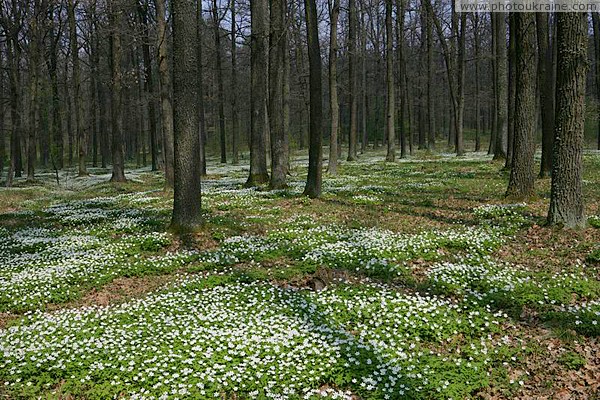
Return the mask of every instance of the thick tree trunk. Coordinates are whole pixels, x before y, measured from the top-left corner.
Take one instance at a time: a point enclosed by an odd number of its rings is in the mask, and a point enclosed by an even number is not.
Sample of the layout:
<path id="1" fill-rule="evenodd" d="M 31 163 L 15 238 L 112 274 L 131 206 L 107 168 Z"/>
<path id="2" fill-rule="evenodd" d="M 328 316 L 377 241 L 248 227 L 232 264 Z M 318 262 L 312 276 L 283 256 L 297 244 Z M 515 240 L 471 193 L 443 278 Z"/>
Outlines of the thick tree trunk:
<path id="1" fill-rule="evenodd" d="M 117 0 L 110 0 L 110 9 L 109 13 L 111 34 L 111 51 L 112 93 L 111 109 L 112 131 L 112 173 L 111 182 L 125 182 L 124 165 L 123 138 L 122 103 L 122 72 L 121 68 L 122 53 L 120 31 L 121 33 L 122 11 L 119 7 L 120 5 Z"/>
<path id="2" fill-rule="evenodd" d="M 318 32 L 318 25 L 316 4 L 315 0 L 305 0 L 306 27 L 307 31 L 310 81 L 310 120 L 309 161 L 308 174 L 305 189 L 303 194 L 311 198 L 315 198 L 321 196 L 322 178 L 322 130 L 323 126 L 322 105 L 322 94 L 321 71 L 322 65 Z"/>
<path id="3" fill-rule="evenodd" d="M 187 232 L 197 229 L 202 222 L 201 209 L 201 184 L 200 179 L 201 171 L 199 125 L 199 116 L 197 108 L 197 76 L 198 72 L 197 53 L 197 41 L 202 39 L 197 36 L 196 8 L 194 0 L 172 0 L 173 33 L 173 80 L 174 102 L 173 106 L 174 136 L 174 170 L 175 174 L 174 201 L 171 229 L 180 232 Z"/>
<path id="4" fill-rule="evenodd" d="M 165 173 L 165 182 L 166 188 L 173 188 L 174 184 L 173 127 L 173 107 L 170 92 L 170 74 L 168 62 L 168 39 L 165 9 L 166 0 L 156 0 L 158 28 L 158 65 L 160 85 L 160 98 L 163 144 L 163 153 Z"/>
<path id="5" fill-rule="evenodd" d="M 397 37 L 396 44 L 398 72 L 397 90 L 399 101 L 399 119 L 398 123 L 399 127 L 400 145 L 400 158 L 405 158 L 407 155 L 407 145 L 405 125 L 405 110 L 407 106 L 405 85 L 405 76 L 406 72 L 405 68 L 404 51 L 404 35 L 405 13 L 405 0 L 396 0 L 396 13 L 397 17 L 396 36 Z"/>
<path id="6" fill-rule="evenodd" d="M 284 88 L 284 60 L 287 49 L 287 32 L 285 24 L 286 0 L 270 0 L 270 19 L 271 23 L 270 27 L 269 76 L 269 125 L 271 152 L 271 174 L 270 187 L 273 189 L 283 189 L 286 185 L 286 179 L 288 166 L 287 135 L 284 124 L 284 108 L 283 104 Z"/>
<path id="7" fill-rule="evenodd" d="M 349 20 L 348 41 L 348 61 L 349 65 L 348 69 L 349 77 L 349 96 L 350 122 L 348 138 L 349 138 L 349 147 L 347 161 L 355 161 L 357 157 L 357 127 L 358 97 L 357 76 L 355 68 L 356 64 L 356 43 L 357 39 L 356 35 L 357 25 L 357 19 L 356 0 L 349 0 L 349 11 L 348 16 Z"/>
<path id="8" fill-rule="evenodd" d="M 337 34 L 338 20 L 340 9 L 340 0 L 329 0 L 330 26 L 329 70 L 329 98 L 331 118 L 329 149 L 328 172 L 333 175 L 337 175 L 338 155 L 339 111 L 337 77 L 337 64 L 338 42 Z"/>
<path id="9" fill-rule="evenodd" d="M 549 224 L 559 224 L 569 227 L 579 227 L 585 225 L 584 207 L 582 191 L 582 164 L 584 133 L 585 109 L 585 89 L 587 66 L 587 13 L 557 13 L 556 17 L 557 29 L 557 51 L 556 110 L 554 155 L 552 175 L 551 198 L 548 219 Z"/>
<path id="10" fill-rule="evenodd" d="M 386 0 L 386 23 L 386 75 L 387 97 L 386 127 L 387 149 L 386 161 L 395 162 L 395 146 L 396 142 L 395 137 L 395 94 L 394 71 L 393 42 L 392 14 L 393 4 L 393 0 Z"/>
<path id="11" fill-rule="evenodd" d="M 213 26 L 214 34 L 215 54 L 217 85 L 218 114 L 219 120 L 220 155 L 220 163 L 227 163 L 226 140 L 225 124 L 224 103 L 224 89 L 222 65 L 221 52 L 221 47 L 220 24 L 221 19 L 219 15 L 217 0 L 213 0 L 212 8 Z"/>
<path id="12" fill-rule="evenodd" d="M 537 71 L 535 17 L 533 13 L 517 13 L 515 17 L 516 39 L 516 88 L 515 111 L 515 136 L 513 166 L 511 172 L 510 179 L 506 195 L 511 198 L 522 199 L 534 196 L 534 184 L 535 178 L 534 165 L 536 118 L 536 85 Z"/>
<path id="13" fill-rule="evenodd" d="M 542 178 L 550 174 L 552 167 L 552 154 L 554 131 L 554 101 L 555 97 L 554 90 L 554 75 L 553 52 L 549 37 L 549 13 L 536 13 L 537 42 L 538 46 L 538 84 L 540 100 L 542 125 L 542 154 L 539 177 Z"/>
<path id="14" fill-rule="evenodd" d="M 268 99 L 268 56 L 269 48 L 268 44 L 269 32 L 269 9 L 267 0 L 253 0 L 251 4 L 251 121 L 250 166 L 250 172 L 245 187 L 252 187 L 267 183 L 269 179 L 267 167 L 267 153 L 266 138 L 268 127 L 267 103 Z"/>

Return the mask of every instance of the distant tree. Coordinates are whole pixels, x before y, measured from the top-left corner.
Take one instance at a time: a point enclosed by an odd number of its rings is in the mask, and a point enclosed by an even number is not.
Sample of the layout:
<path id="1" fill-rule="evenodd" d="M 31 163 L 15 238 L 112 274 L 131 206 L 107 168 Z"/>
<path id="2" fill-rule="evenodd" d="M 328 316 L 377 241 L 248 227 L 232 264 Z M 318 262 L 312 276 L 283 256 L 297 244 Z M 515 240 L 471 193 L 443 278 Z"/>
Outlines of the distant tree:
<path id="1" fill-rule="evenodd" d="M 547 220 L 551 224 L 559 224 L 569 227 L 580 227 L 585 225 L 584 207 L 582 191 L 582 163 L 584 136 L 585 108 L 585 88 L 587 68 L 587 13 L 556 13 L 557 31 L 557 65 L 555 137 L 550 206 Z"/>
<path id="2" fill-rule="evenodd" d="M 333 175 L 337 174 L 338 156 L 339 111 L 338 94 L 337 69 L 338 37 L 337 39 L 338 20 L 340 9 L 340 0 L 329 0 L 330 28 L 329 66 L 329 98 L 331 118 L 331 122 L 329 144 L 328 172 Z"/>
<path id="3" fill-rule="evenodd" d="M 252 0 L 251 5 L 251 92 L 251 126 L 250 149 L 250 172 L 245 187 L 251 187 L 267 183 L 269 179 L 267 168 L 266 153 L 266 137 L 268 126 L 267 106 L 268 98 L 268 56 L 269 48 L 268 44 L 269 32 L 269 9 L 267 0 Z"/>
<path id="4" fill-rule="evenodd" d="M 393 0 L 386 0 L 385 6 L 386 8 L 386 53 L 386 72 L 387 100 L 386 105 L 387 109 L 386 122 L 387 152 L 386 161 L 395 161 L 395 147 L 396 143 L 395 136 L 395 95 L 394 72 L 393 32 L 392 21 Z"/>
<path id="5" fill-rule="evenodd" d="M 321 196 L 322 176 L 322 135 L 323 131 L 321 70 L 322 66 L 318 30 L 318 24 L 316 4 L 315 0 L 305 0 L 306 25 L 308 41 L 308 46 L 310 82 L 310 115 L 309 148 L 309 161 L 307 181 L 305 186 L 304 195 L 314 198 Z"/>
<path id="6" fill-rule="evenodd" d="M 536 86 L 537 70 L 535 18 L 534 13 L 516 13 L 515 17 L 516 41 L 516 78 L 514 150 L 513 163 L 508 187 L 506 195 L 512 198 L 521 199 L 533 196 L 535 176 L 534 165 L 536 118 Z"/>
<path id="7" fill-rule="evenodd" d="M 201 171 L 199 125 L 199 116 L 197 106 L 197 76 L 198 72 L 196 43 L 202 38 L 197 37 L 197 24 L 195 0 L 172 0 L 173 52 L 173 90 L 174 94 L 173 111 L 174 133 L 174 172 L 175 178 L 173 211 L 171 225 L 172 230 L 182 232 L 192 231 L 198 228 L 202 221 L 201 212 L 201 186 L 200 179 Z"/>
<path id="8" fill-rule="evenodd" d="M 231 18 L 231 29 L 230 33 L 231 37 L 231 93 L 235 93 L 237 89 L 237 34 L 236 11 L 236 0 L 231 0 L 230 8 Z M 239 129 L 240 122 L 239 120 L 237 96 L 231 94 L 232 125 L 232 164 L 239 164 Z"/>
<path id="9" fill-rule="evenodd" d="M 221 22 L 223 18 L 219 13 L 217 0 L 212 0 L 212 13 L 215 50 L 215 60 L 216 66 L 215 71 L 217 79 L 217 95 L 219 127 L 220 149 L 220 163 L 227 163 L 226 138 L 225 125 L 224 98 L 224 83 L 221 54 Z"/>
<path id="10" fill-rule="evenodd" d="M 81 176 L 87 175 L 86 160 L 87 147 L 85 131 L 83 124 L 81 98 L 81 85 L 79 55 L 79 46 L 78 42 L 76 14 L 75 12 L 76 4 L 75 0 L 68 0 L 68 5 L 67 9 L 68 13 L 69 29 L 69 40 L 72 63 L 72 74 L 73 72 L 72 87 L 73 102 L 75 121 L 75 130 L 77 138 L 78 148 L 78 174 Z"/>
<path id="11" fill-rule="evenodd" d="M 357 27 L 357 13 L 356 0 L 349 0 L 348 7 L 349 7 L 348 18 L 348 72 L 349 80 L 348 84 L 349 96 L 350 120 L 349 131 L 348 135 L 349 141 L 349 147 L 347 161 L 355 161 L 357 157 L 357 119 L 358 107 L 357 96 L 358 92 L 357 87 L 357 76 L 355 67 L 357 63 L 356 61 Z"/>
<path id="12" fill-rule="evenodd" d="M 110 38 L 110 61 L 112 76 L 112 88 L 111 110 L 112 128 L 112 182 L 125 182 L 123 140 L 123 130 L 122 109 L 123 105 L 122 96 L 122 76 L 123 74 L 121 65 L 122 60 L 121 36 L 123 12 L 120 8 L 122 4 L 117 0 L 109 0 Z"/>

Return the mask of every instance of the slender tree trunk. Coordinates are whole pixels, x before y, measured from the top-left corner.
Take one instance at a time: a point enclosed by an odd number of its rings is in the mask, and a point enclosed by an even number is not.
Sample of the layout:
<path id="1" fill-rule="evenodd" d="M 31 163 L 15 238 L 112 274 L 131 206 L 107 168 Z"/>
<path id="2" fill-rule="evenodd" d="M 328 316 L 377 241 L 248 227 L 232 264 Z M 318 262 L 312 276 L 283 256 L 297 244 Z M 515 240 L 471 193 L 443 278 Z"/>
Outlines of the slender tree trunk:
<path id="1" fill-rule="evenodd" d="M 315 0 L 305 0 L 306 27 L 307 31 L 310 81 L 310 115 L 309 160 L 308 174 L 305 189 L 303 194 L 311 198 L 315 198 L 321 196 L 322 178 L 322 130 L 323 126 L 322 105 L 322 94 L 321 71 L 322 65 L 318 32 L 318 25 L 316 4 Z"/>
<path id="2" fill-rule="evenodd" d="M 138 14 L 142 24 L 142 47 L 144 71 L 144 86 L 145 104 L 148 111 L 148 118 L 150 133 L 150 142 L 151 164 L 152 171 L 158 170 L 158 145 L 157 124 L 154 77 L 152 71 L 152 65 L 150 51 L 150 39 L 148 23 L 148 17 L 149 7 L 148 0 L 138 0 Z"/>
<path id="3" fill-rule="evenodd" d="M 231 90 L 232 130 L 232 164 L 239 164 L 239 119 L 237 107 L 237 96 L 233 95 L 237 89 L 237 41 L 236 6 L 236 0 L 231 0 L 230 6 L 231 18 Z"/>
<path id="4" fill-rule="evenodd" d="M 426 21 L 426 35 L 427 57 L 426 55 L 427 63 L 427 82 L 426 86 L 427 106 L 427 148 L 432 151 L 435 150 L 435 125 L 434 96 L 433 91 L 434 83 L 433 81 L 434 77 L 433 52 L 434 48 L 433 43 L 433 35 L 432 31 L 433 15 L 427 12 Z"/>
<path id="5" fill-rule="evenodd" d="M 548 219 L 549 224 L 561 224 L 568 227 L 581 227 L 585 225 L 584 207 L 582 191 L 582 164 L 584 137 L 585 105 L 585 88 L 587 68 L 587 51 L 588 29 L 586 13 L 556 13 L 557 31 L 557 51 L 556 109 L 554 157 L 552 174 L 551 197 Z"/>
<path id="6" fill-rule="evenodd" d="M 533 13 L 517 13 L 515 17 L 516 39 L 516 88 L 515 111 L 515 137 L 513 166 L 506 195 L 512 198 L 521 199 L 534 196 L 534 183 L 535 179 L 534 164 L 536 116 L 536 81 L 537 71 L 535 17 Z"/>
<path id="7" fill-rule="evenodd" d="M 68 4 L 69 38 L 70 49 L 72 61 L 73 74 L 72 85 L 73 103 L 75 122 L 74 126 L 77 138 L 78 146 L 78 172 L 79 176 L 83 176 L 87 175 L 86 162 L 86 137 L 82 119 L 81 90 L 81 85 L 79 59 L 79 49 L 75 13 L 75 9 L 76 5 L 75 0 L 68 0 Z"/>
<path id="8" fill-rule="evenodd" d="M 361 154 L 365 153 L 368 142 L 368 131 L 367 127 L 368 111 L 367 81 L 366 59 L 367 57 L 367 29 L 365 21 L 365 12 L 361 12 L 361 23 L 362 31 L 360 35 L 361 39 L 361 87 L 360 91 L 361 99 L 361 111 L 360 115 L 361 123 L 361 128 L 360 130 L 362 135 L 361 144 Z M 364 1 L 362 3 L 364 7 Z"/>
<path id="9" fill-rule="evenodd" d="M 496 38 L 495 43 L 496 47 L 495 80 L 496 111 L 497 115 L 496 130 L 496 135 L 494 147 L 494 160 L 506 159 L 507 128 L 508 100 L 507 87 L 508 83 L 507 78 L 507 59 L 506 36 L 506 13 L 492 13 L 493 17 L 496 18 L 495 29 L 495 34 Z"/>
<path id="10" fill-rule="evenodd" d="M 508 100 L 508 125 L 507 148 L 507 153 L 505 165 L 505 169 L 509 170 L 512 168 L 514 153 L 515 121 L 514 122 L 515 113 L 516 81 L 516 40 L 515 13 L 509 13 L 509 25 L 510 29 L 509 38 L 509 51 L 508 55 L 509 61 L 509 70 L 508 83 L 509 87 Z"/>
<path id="11" fill-rule="evenodd" d="M 349 147 L 347 161 L 355 161 L 357 157 L 357 114 L 358 110 L 357 97 L 357 75 L 355 70 L 356 62 L 356 40 L 357 19 L 356 0 L 349 0 L 349 11 L 348 16 L 349 20 L 348 41 L 348 61 L 349 65 L 348 69 L 349 77 L 349 104 L 350 110 L 349 143 Z"/>
<path id="12" fill-rule="evenodd" d="M 168 62 L 168 39 L 165 8 L 166 0 L 156 0 L 158 28 L 158 65 L 160 84 L 160 98 L 162 123 L 164 168 L 165 168 L 165 182 L 166 188 L 173 188 L 174 184 L 173 127 L 173 107 L 170 92 L 170 74 Z"/>
<path id="13" fill-rule="evenodd" d="M 187 232 L 197 229 L 202 222 L 201 209 L 201 184 L 200 179 L 201 171 L 199 125 L 199 116 L 197 108 L 197 86 L 198 78 L 197 41 L 202 39 L 198 36 L 195 0 L 172 0 L 173 36 L 173 80 L 174 102 L 173 106 L 174 136 L 174 171 L 175 175 L 174 200 L 171 229 L 180 232 Z"/>
<path id="14" fill-rule="evenodd" d="M 222 65 L 221 54 L 220 19 L 221 21 L 218 10 L 217 0 L 213 0 L 212 10 L 214 35 L 216 71 L 217 79 L 217 92 L 218 106 L 219 126 L 220 148 L 220 163 L 227 163 L 226 140 L 224 107 L 224 89 Z"/>
<path id="15" fill-rule="evenodd" d="M 595 56 L 595 80 L 596 92 L 597 108 L 596 112 L 597 136 L 597 149 L 600 150 L 600 15 L 596 12 L 592 12 L 593 31 Z"/>
<path id="16" fill-rule="evenodd" d="M 329 60 L 329 98 L 331 118 L 331 122 L 329 146 L 328 172 L 333 175 L 337 175 L 338 153 L 339 112 L 337 80 L 337 61 L 338 45 L 337 34 L 338 20 L 340 9 L 340 0 L 329 0 L 330 24 L 330 37 Z"/>
<path id="17" fill-rule="evenodd" d="M 207 131 L 205 112 L 204 93 L 204 72 L 203 41 L 199 38 L 202 38 L 205 26 L 204 23 L 202 5 L 202 1 L 197 1 L 197 11 L 198 25 L 197 23 L 198 35 L 197 49 L 198 69 L 197 81 L 198 89 L 198 100 L 197 98 L 199 117 L 200 118 L 199 125 L 200 148 L 201 169 L 201 176 L 207 176 L 206 155 Z"/>
<path id="18" fill-rule="evenodd" d="M 535 14 L 536 18 L 538 53 L 538 84 L 540 100 L 542 125 L 542 156 L 539 177 L 542 178 L 550 174 L 552 167 L 552 154 L 554 131 L 554 81 L 552 48 L 550 44 L 549 35 L 549 14 L 540 12 Z"/>
<path id="19" fill-rule="evenodd" d="M 385 6 L 386 10 L 386 71 L 387 99 L 386 126 L 387 148 L 386 160 L 391 162 L 395 161 L 395 113 L 395 94 L 394 71 L 393 42 L 392 14 L 393 4 L 393 0 L 386 0 Z"/>
<path id="20" fill-rule="evenodd" d="M 271 146 L 271 174 L 270 187 L 273 189 L 280 189 L 286 186 L 287 167 L 289 163 L 287 157 L 287 133 L 284 126 L 283 104 L 284 76 L 284 56 L 287 49 L 287 35 L 285 23 L 286 0 L 270 0 L 270 19 L 271 23 L 270 27 L 269 76 L 269 130 L 271 138 L 270 142 Z"/>
<path id="21" fill-rule="evenodd" d="M 397 90 L 399 101 L 399 120 L 400 152 L 400 158 L 405 158 L 407 154 L 407 144 L 405 128 L 405 116 L 406 102 L 405 77 L 406 73 L 404 55 L 404 35 L 405 13 L 405 0 L 396 0 L 396 11 L 397 17 L 396 38 L 397 36 L 396 44 L 398 72 L 398 81 Z"/>
<path id="22" fill-rule="evenodd" d="M 111 47 L 110 51 L 111 57 L 112 87 L 111 115 L 112 123 L 112 173 L 111 182 L 125 182 L 124 165 L 123 138 L 122 101 L 122 54 L 121 41 L 122 11 L 117 0 L 110 0 L 110 8 L 109 15 L 110 21 Z"/>
<path id="23" fill-rule="evenodd" d="M 267 104 L 268 100 L 268 56 L 269 48 L 268 44 L 269 32 L 269 9 L 267 0 L 252 0 L 251 5 L 251 107 L 252 112 L 251 117 L 250 169 L 249 177 L 245 185 L 249 187 L 257 186 L 269 182 L 269 177 L 267 167 L 267 153 L 266 137 L 268 126 Z"/>
<path id="24" fill-rule="evenodd" d="M 479 13 L 473 13 L 473 31 L 474 29 L 473 37 L 474 53 L 475 75 L 474 77 L 475 81 L 475 117 L 476 121 L 475 140 L 475 152 L 479 152 L 481 149 L 481 116 L 480 93 L 480 50 Z"/>

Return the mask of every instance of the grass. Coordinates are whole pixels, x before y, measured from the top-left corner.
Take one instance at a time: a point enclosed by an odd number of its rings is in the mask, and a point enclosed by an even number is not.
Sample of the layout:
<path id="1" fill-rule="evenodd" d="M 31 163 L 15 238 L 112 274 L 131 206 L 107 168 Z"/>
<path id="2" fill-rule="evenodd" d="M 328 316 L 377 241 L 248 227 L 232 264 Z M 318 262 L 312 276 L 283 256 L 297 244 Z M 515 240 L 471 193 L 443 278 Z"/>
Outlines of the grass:
<path id="1" fill-rule="evenodd" d="M 429 154 L 393 163 L 384 163 L 378 151 L 342 165 L 338 176 L 325 176 L 323 197 L 314 201 L 301 196 L 305 166 L 295 161 L 288 190 L 241 189 L 247 173 L 242 168 L 209 163 L 210 178 L 203 182 L 204 231 L 185 239 L 166 233 L 172 205 L 171 194 L 163 192 L 160 174 L 134 169 L 127 184 L 103 183 L 104 171 L 93 171 L 92 183 L 64 174 L 61 187 L 43 174 L 34 188 L 21 181 L 0 200 L 0 363 L 1 390 L 10 398 L 239 398 L 363 398 L 368 399 L 506 397 L 543 394 L 561 389 L 563 380 L 548 376 L 534 379 L 527 372 L 540 370 L 540 359 L 552 366 L 552 373 L 578 384 L 569 372 L 599 365 L 598 354 L 573 349 L 574 342 L 594 349 L 600 332 L 599 231 L 594 217 L 585 231 L 563 231 L 542 226 L 548 205 L 549 179 L 536 181 L 538 195 L 527 204 L 506 204 L 503 198 L 507 177 L 501 165 L 480 154 L 463 158 Z M 584 185 L 588 215 L 599 215 L 600 154 L 585 154 Z"/>

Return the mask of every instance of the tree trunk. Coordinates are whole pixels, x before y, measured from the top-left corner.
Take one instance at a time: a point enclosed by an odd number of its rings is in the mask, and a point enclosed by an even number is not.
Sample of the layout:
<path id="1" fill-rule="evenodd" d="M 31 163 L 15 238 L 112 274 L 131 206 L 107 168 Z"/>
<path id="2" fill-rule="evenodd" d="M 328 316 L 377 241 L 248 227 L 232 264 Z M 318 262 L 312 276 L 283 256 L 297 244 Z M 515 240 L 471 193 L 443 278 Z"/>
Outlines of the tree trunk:
<path id="1" fill-rule="evenodd" d="M 198 31 L 197 35 L 199 39 L 197 43 L 198 72 L 197 76 L 198 94 L 197 98 L 199 118 L 200 158 L 201 160 L 201 176 L 207 176 L 206 155 L 207 132 L 205 112 L 204 93 L 204 77 L 203 54 L 203 41 L 199 38 L 203 38 L 204 27 L 204 23 L 202 5 L 202 1 L 197 1 L 197 14 L 198 22 L 197 27 Z"/>
<path id="2" fill-rule="evenodd" d="M 356 0 L 349 0 L 349 11 L 348 16 L 349 20 L 348 41 L 348 51 L 349 91 L 350 122 L 349 131 L 349 147 L 347 161 L 355 161 L 357 157 L 357 114 L 358 110 L 357 97 L 357 75 L 355 70 L 356 62 L 356 40 L 357 19 Z"/>
<path id="3" fill-rule="evenodd" d="M 585 225 L 584 207 L 582 191 L 582 164 L 584 137 L 585 105 L 585 88 L 587 68 L 587 33 L 588 29 L 586 13 L 556 13 L 557 31 L 557 51 L 556 108 L 554 158 L 552 174 L 551 196 L 548 220 L 549 224 L 559 224 L 569 227 L 581 227 Z"/>
<path id="4" fill-rule="evenodd" d="M 538 84 L 540 100 L 542 125 L 542 156 L 539 177 L 542 178 L 550 174 L 552 167 L 552 154 L 554 131 L 554 80 L 553 52 L 549 38 L 549 14 L 541 12 L 536 14 L 536 19 L 538 54 Z"/>
<path id="5" fill-rule="evenodd" d="M 597 149 L 600 150 L 600 14 L 592 11 L 593 31 L 594 38 L 595 60 L 595 80 L 596 92 L 597 108 L 596 112 L 597 136 Z"/>
<path id="6" fill-rule="evenodd" d="M 236 0 L 231 0 L 230 8 L 231 16 L 231 93 L 234 94 L 237 89 L 237 43 L 236 6 Z M 231 95 L 232 124 L 232 164 L 239 164 L 239 117 L 237 107 L 237 95 Z"/>
<path id="7" fill-rule="evenodd" d="M 308 175 L 305 189 L 303 194 L 311 198 L 316 198 L 321 195 L 322 177 L 322 130 L 323 126 L 322 107 L 322 95 L 321 70 L 322 66 L 318 30 L 318 25 L 316 4 L 315 0 L 305 0 L 306 28 L 307 29 L 310 82 L 310 115 L 309 158 Z"/>
<path id="8" fill-rule="evenodd" d="M 250 172 L 245 187 L 252 187 L 267 183 L 269 179 L 267 167 L 267 157 L 266 136 L 268 128 L 267 104 L 268 98 L 268 56 L 269 48 L 268 44 L 269 32 L 269 9 L 267 0 L 256 0 L 251 2 L 251 123 L 250 164 Z"/>
<path id="9" fill-rule="evenodd" d="M 227 163 L 226 142 L 225 122 L 224 107 L 224 89 L 222 65 L 221 54 L 220 19 L 218 8 L 217 0 L 213 0 L 212 11 L 214 35 L 216 71 L 217 83 L 217 92 L 218 108 L 219 126 L 220 148 L 220 163 Z"/>
<path id="10" fill-rule="evenodd" d="M 494 146 L 494 160 L 506 159 L 507 127 L 508 100 L 507 87 L 508 83 L 507 78 L 507 60 L 506 37 L 506 13 L 491 13 L 496 20 L 494 33 L 496 37 L 495 43 L 496 47 L 495 52 L 496 59 L 495 68 L 495 88 L 497 121 L 496 122 L 496 134 Z"/>
<path id="11" fill-rule="evenodd" d="M 286 185 L 286 180 L 288 164 L 287 137 L 287 133 L 284 126 L 283 104 L 284 76 L 284 60 L 287 49 L 287 34 L 285 22 L 286 4 L 286 0 L 270 0 L 270 32 L 269 71 L 269 130 L 271 138 L 270 142 L 271 146 L 271 174 L 270 187 L 273 189 L 283 189 Z"/>
<path id="12" fill-rule="evenodd" d="M 126 182 L 124 171 L 123 134 L 122 107 L 122 75 L 121 64 L 122 54 L 120 33 L 122 24 L 122 12 L 118 0 L 110 0 L 110 9 L 109 13 L 111 38 L 111 48 L 112 94 L 111 108 L 112 130 L 112 173 L 111 182 Z"/>
<path id="13" fill-rule="evenodd" d="M 433 79 L 434 81 L 434 64 L 433 55 L 434 47 L 433 43 L 432 24 L 433 15 L 427 12 L 426 21 L 426 26 L 427 66 L 427 82 L 426 86 L 427 106 L 427 148 L 432 151 L 435 150 L 435 125 L 434 96 L 433 92 L 434 84 Z"/>
<path id="14" fill-rule="evenodd" d="M 78 172 L 79 176 L 83 176 L 88 175 L 86 167 L 86 137 L 82 119 L 81 90 L 81 85 L 79 59 L 79 48 L 77 34 L 77 29 L 75 15 L 75 0 L 68 0 L 68 5 L 67 9 L 68 13 L 69 29 L 69 40 L 73 71 L 72 86 L 73 104 L 75 120 L 74 127 L 78 144 Z"/>
<path id="15" fill-rule="evenodd" d="M 393 4 L 393 0 L 386 0 L 385 6 L 386 8 L 386 17 L 385 21 L 386 29 L 386 73 L 387 99 L 386 126 L 387 150 L 386 161 L 395 162 L 395 94 L 394 71 L 393 42 L 392 14 Z"/>
<path id="16" fill-rule="evenodd" d="M 174 171 L 175 175 L 174 200 L 171 229 L 180 232 L 187 232 L 197 229 L 202 222 L 201 209 L 201 184 L 200 179 L 201 171 L 199 125 L 199 116 L 197 108 L 197 77 L 198 71 L 197 48 L 198 35 L 196 13 L 195 0 L 172 0 L 173 36 L 173 83 L 174 101 L 173 105 L 174 139 Z"/>
<path id="17" fill-rule="evenodd" d="M 339 112 L 337 80 L 337 64 L 338 42 L 337 34 L 338 20 L 340 9 L 340 0 L 329 0 L 330 24 L 330 37 L 329 60 L 329 98 L 331 118 L 329 149 L 328 172 L 333 175 L 337 175 L 338 153 Z"/>
<path id="18" fill-rule="evenodd" d="M 145 103 L 148 111 L 148 115 L 150 134 L 150 142 L 151 164 L 152 171 L 158 171 L 158 146 L 157 123 L 155 95 L 155 88 L 150 51 L 150 40 L 148 22 L 148 17 L 149 7 L 148 0 L 138 0 L 138 14 L 142 24 L 142 45 L 144 72 L 144 85 Z"/>
<path id="19" fill-rule="evenodd" d="M 475 140 L 475 152 L 479 152 L 481 149 L 481 116 L 480 93 L 480 50 L 479 13 L 473 13 L 473 31 L 474 29 L 473 37 L 474 53 L 475 75 L 474 77 L 475 81 L 475 117 L 476 121 Z"/>
<path id="20" fill-rule="evenodd" d="M 508 124 L 507 149 L 505 167 L 506 170 L 510 170 L 512 166 L 514 154 L 514 137 L 515 125 L 514 121 L 515 111 L 516 83 L 516 40 L 515 13 L 509 13 L 509 25 L 510 29 L 509 38 L 509 51 L 508 55 L 509 61 L 509 70 L 508 83 L 509 87 L 508 100 Z"/>
<path id="21" fill-rule="evenodd" d="M 163 141 L 163 152 L 165 175 L 165 182 L 166 188 L 173 188 L 174 184 L 173 127 L 173 107 L 170 92 L 170 74 L 168 62 L 168 39 L 165 8 L 166 0 L 156 0 L 157 17 L 158 25 L 158 63 L 160 86 L 160 98 Z"/>
<path id="22" fill-rule="evenodd" d="M 407 154 L 407 144 L 405 128 L 405 110 L 407 106 L 405 84 L 405 76 L 406 72 L 405 68 L 404 51 L 404 35 L 405 13 L 405 0 L 396 0 L 396 8 L 397 20 L 396 35 L 397 39 L 396 48 L 397 53 L 398 77 L 397 91 L 399 99 L 399 123 L 400 149 L 400 158 L 405 158 Z"/>
<path id="23" fill-rule="evenodd" d="M 536 83 L 537 71 L 535 17 L 533 13 L 517 13 L 515 17 L 516 39 L 516 87 L 515 110 L 515 136 L 513 165 L 506 195 L 511 198 L 522 199 L 534 196 L 534 183 L 535 179 L 534 166 L 536 118 Z"/>

